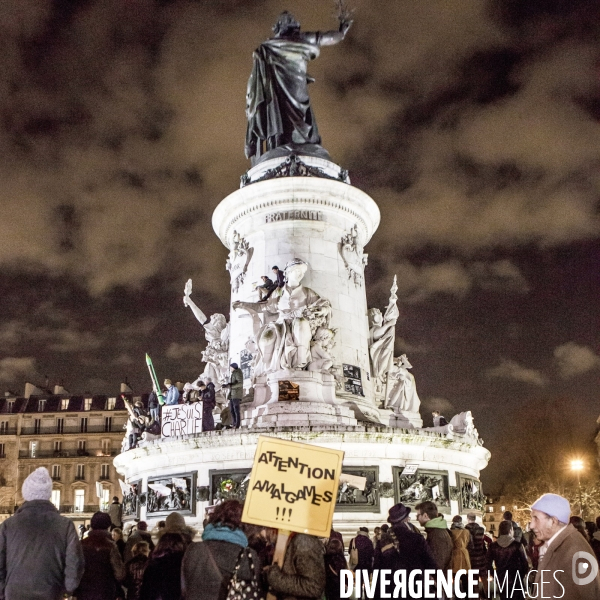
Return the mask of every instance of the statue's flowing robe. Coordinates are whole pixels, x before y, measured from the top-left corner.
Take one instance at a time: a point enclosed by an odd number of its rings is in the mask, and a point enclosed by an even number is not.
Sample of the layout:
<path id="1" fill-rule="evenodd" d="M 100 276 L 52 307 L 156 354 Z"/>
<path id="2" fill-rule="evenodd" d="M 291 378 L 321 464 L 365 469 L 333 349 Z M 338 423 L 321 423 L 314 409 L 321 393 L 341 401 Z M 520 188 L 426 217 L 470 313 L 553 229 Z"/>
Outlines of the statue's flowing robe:
<path id="1" fill-rule="evenodd" d="M 415 412 L 419 412 L 420 400 L 417 393 L 415 379 L 413 375 L 404 367 L 397 367 L 388 374 L 395 381 L 386 403 L 386 408 L 390 408 L 402 411 Z"/>
<path id="2" fill-rule="evenodd" d="M 246 157 L 263 154 L 260 150 L 261 142 L 270 138 L 275 138 L 273 147 L 288 143 L 303 144 L 320 144 L 320 138 L 308 94 L 308 84 L 310 79 L 307 73 L 307 63 L 319 55 L 319 46 L 302 38 L 295 39 L 275 38 L 263 42 L 253 54 L 253 68 L 248 82 L 246 104 L 246 114 L 248 121 L 246 140 Z"/>
<path id="3" fill-rule="evenodd" d="M 277 320 L 266 323 L 257 334 L 257 341 L 263 372 L 272 372 L 281 369 L 302 369 L 311 361 L 310 342 L 317 328 L 328 326 L 331 315 L 331 306 L 329 301 L 321 297 L 311 289 L 300 285 L 292 290 L 286 285 L 280 298 L 272 298 L 264 307 L 263 311 L 267 313 L 278 314 Z M 304 317 L 297 316 L 298 309 L 304 312 Z"/>

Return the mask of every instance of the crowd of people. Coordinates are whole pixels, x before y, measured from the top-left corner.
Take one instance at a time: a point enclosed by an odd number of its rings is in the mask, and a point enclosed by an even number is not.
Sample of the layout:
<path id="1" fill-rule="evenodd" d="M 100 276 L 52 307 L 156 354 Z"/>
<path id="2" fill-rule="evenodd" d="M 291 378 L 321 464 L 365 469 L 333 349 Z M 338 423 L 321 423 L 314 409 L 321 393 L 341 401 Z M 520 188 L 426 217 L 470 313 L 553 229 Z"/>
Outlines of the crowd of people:
<path id="1" fill-rule="evenodd" d="M 165 379 L 164 406 L 171 406 L 181 404 L 192 404 L 198 401 L 202 401 L 202 431 L 212 431 L 216 429 L 213 412 L 216 406 L 216 390 L 215 385 L 210 378 L 201 376 L 192 383 L 186 384 L 182 394 L 170 379 Z M 156 437 L 161 434 L 161 424 L 159 400 L 154 391 L 149 394 L 147 410 L 141 401 L 137 400 L 132 404 L 125 395 L 122 396 L 129 414 L 125 427 L 127 431 L 125 450 L 136 448 L 145 431 Z M 241 423 L 240 403 L 243 397 L 243 373 L 237 363 L 230 363 L 230 381 L 221 385 L 222 389 L 228 390 L 228 407 L 223 409 L 218 428 L 239 428 Z"/>
<path id="2" fill-rule="evenodd" d="M 278 530 L 242 523 L 243 504 L 237 500 L 227 500 L 210 509 L 199 542 L 196 533 L 179 513 L 172 513 L 159 525 L 154 541 L 144 521 L 138 522 L 125 541 L 120 521 L 122 515 L 117 497 L 107 512 L 96 512 L 79 539 L 72 521 L 60 515 L 50 501 L 53 481 L 43 466 L 30 473 L 22 486 L 23 504 L 15 514 L 0 525 L 0 597 L 4 600 L 60 600 L 66 595 L 81 600 L 260 600 L 270 593 L 284 600 L 340 600 L 342 571 L 360 571 L 364 579 L 375 578 L 377 570 L 387 569 L 392 573 L 400 570 L 423 579 L 426 569 L 450 570 L 455 576 L 455 585 L 465 586 L 460 570 L 479 570 L 481 598 L 487 597 L 489 575 L 495 571 L 497 580 L 510 583 L 498 596 L 502 598 L 525 598 L 527 591 L 540 582 L 540 569 L 554 571 L 554 578 L 547 578 L 543 597 L 562 597 L 569 600 L 600 598 L 600 575 L 583 585 L 573 582 L 571 564 L 575 553 L 599 551 L 600 536 L 594 523 L 585 524 L 577 517 L 571 517 L 568 500 L 553 494 L 545 494 L 531 506 L 531 525 L 525 533 L 506 512 L 495 540 L 477 523 L 475 513 L 468 514 L 466 524 L 456 515 L 449 526 L 433 502 L 424 502 L 414 507 L 421 530 L 410 519 L 411 509 L 400 503 L 390 509 L 387 523 L 375 528 L 373 538 L 366 527 L 361 527 L 346 549 L 342 534 L 332 529 L 328 539 L 292 533 L 281 566 L 273 560 Z M 370 596 L 378 600 L 387 597 L 378 586 Z M 525 592 L 512 585 L 517 579 L 526 582 Z"/>

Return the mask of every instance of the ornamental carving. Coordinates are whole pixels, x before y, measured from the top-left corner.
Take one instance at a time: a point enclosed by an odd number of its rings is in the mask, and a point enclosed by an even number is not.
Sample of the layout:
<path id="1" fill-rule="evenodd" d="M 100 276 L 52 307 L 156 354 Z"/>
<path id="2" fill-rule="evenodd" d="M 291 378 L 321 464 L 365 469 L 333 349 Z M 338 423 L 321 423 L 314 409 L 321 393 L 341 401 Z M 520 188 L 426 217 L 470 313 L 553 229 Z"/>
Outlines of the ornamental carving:
<path id="1" fill-rule="evenodd" d="M 363 252 L 363 246 L 360 244 L 357 225 L 355 224 L 350 231 L 342 236 L 341 241 L 338 245 L 339 251 L 345 266 L 348 273 L 348 278 L 352 280 L 357 287 L 361 287 L 364 279 L 364 269 L 367 264 L 368 255 Z"/>
<path id="2" fill-rule="evenodd" d="M 243 283 L 246 275 L 247 269 L 253 254 L 254 249 L 249 246 L 249 242 L 236 231 L 234 231 L 231 249 L 229 255 L 225 268 L 229 271 L 230 275 L 232 290 L 236 294 L 239 288 Z"/>

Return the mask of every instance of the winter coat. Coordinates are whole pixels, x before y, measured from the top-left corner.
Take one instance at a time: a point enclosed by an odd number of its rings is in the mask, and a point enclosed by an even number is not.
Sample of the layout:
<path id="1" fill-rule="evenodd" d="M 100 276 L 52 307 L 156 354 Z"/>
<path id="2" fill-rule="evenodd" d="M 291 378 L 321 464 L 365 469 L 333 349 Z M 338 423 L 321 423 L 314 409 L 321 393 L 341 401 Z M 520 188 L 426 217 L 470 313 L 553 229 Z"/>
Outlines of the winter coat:
<path id="1" fill-rule="evenodd" d="M 510 598 L 516 600 L 523 600 L 525 596 L 518 590 L 524 586 L 514 582 L 520 575 L 520 582 L 524 581 L 528 570 L 528 564 L 524 549 L 520 542 L 506 536 L 501 536 L 498 540 L 490 545 L 488 552 L 488 571 L 493 574 L 493 563 L 496 567 L 496 579 L 503 588 L 500 592 L 501 599 Z M 507 586 L 504 586 L 504 580 L 506 576 Z M 502 538 L 507 538 L 505 543 Z M 513 585 L 515 589 L 513 594 Z"/>
<path id="2" fill-rule="evenodd" d="M 427 569 L 437 569 L 437 563 L 425 539 L 420 533 L 416 533 L 406 524 L 400 524 L 392 526 L 388 533 L 382 534 L 375 551 L 374 569 L 388 569 L 394 572 L 400 570 L 405 571 L 407 580 L 413 570 L 423 571 Z M 377 586 L 375 598 L 380 599 L 380 587 Z M 387 592 L 394 591 L 388 585 Z M 420 575 L 417 580 L 423 580 Z M 393 574 L 389 580 L 393 581 Z"/>
<path id="3" fill-rule="evenodd" d="M 459 570 L 463 569 L 467 570 L 471 569 L 471 564 L 468 549 L 471 538 L 470 532 L 464 528 L 455 528 L 450 530 L 450 534 L 452 538 L 453 546 L 451 558 L 451 568 L 453 573 L 457 573 Z"/>
<path id="4" fill-rule="evenodd" d="M 326 581 L 323 547 L 318 538 L 304 534 L 292 534 L 293 536 L 288 544 L 282 568 L 275 564 L 269 568 L 267 576 L 270 592 L 276 595 L 279 600 L 289 600 L 320 599 L 324 592 Z M 371 545 L 370 540 L 366 537 L 367 542 Z"/>
<path id="5" fill-rule="evenodd" d="M 91 530 L 89 534 L 82 542 L 85 564 L 85 570 L 79 586 L 73 595 L 79 600 L 114 600 L 117 591 L 118 581 L 122 581 L 125 576 L 125 568 L 120 554 L 116 545 L 112 540 L 109 533 L 104 530 Z"/>
<path id="6" fill-rule="evenodd" d="M 576 585 L 572 576 L 572 562 L 575 552 L 583 552 L 592 553 L 592 549 L 585 539 L 570 523 L 566 528 L 561 531 L 553 541 L 540 561 L 535 580 L 541 597 L 542 591 L 540 585 L 543 570 L 555 572 L 553 576 L 546 572 L 544 576 L 543 594 L 547 597 L 561 597 L 567 600 L 588 600 L 600 598 L 600 573 L 591 582 L 585 585 Z"/>
<path id="7" fill-rule="evenodd" d="M 80 542 L 72 521 L 59 515 L 57 510 L 51 502 L 42 500 L 25 501 L 14 515 L 3 522 L 0 526 L 0 597 L 9 600 L 57 600 L 63 597 L 64 592 L 72 593 L 79 584 L 84 568 L 84 560 Z"/>
<path id="8" fill-rule="evenodd" d="M 594 552 L 599 563 L 600 563 L 600 531 L 595 531 L 592 538 L 590 544 Z"/>
<path id="9" fill-rule="evenodd" d="M 425 524 L 425 528 L 427 535 L 427 542 L 435 559 L 437 564 L 437 568 L 447 571 L 450 567 L 453 548 L 453 542 L 445 521 L 442 515 L 430 520 Z"/>
<path id="10" fill-rule="evenodd" d="M 241 369 L 237 368 L 231 372 L 230 381 L 228 385 L 230 392 L 230 399 L 242 399 L 243 395 L 243 373 Z"/>
<path id="11" fill-rule="evenodd" d="M 221 540 L 211 540 L 191 543 L 188 547 L 183 560 L 181 573 L 186 600 L 225 600 L 227 593 L 227 588 L 242 549 L 241 545 Z M 253 576 L 247 564 L 241 564 L 238 576 L 243 580 L 250 580 Z M 253 559 L 255 570 L 254 576 L 259 578 L 261 569 L 260 562 L 254 550 L 250 549 Z M 211 556 L 218 568 L 215 570 Z"/>
<path id="12" fill-rule="evenodd" d="M 148 401 L 148 409 L 153 409 L 158 408 L 159 404 L 157 396 L 154 391 L 149 394 Z"/>
<path id="13" fill-rule="evenodd" d="M 109 505 L 108 513 L 111 519 L 112 525 L 120 528 L 122 525 L 122 506 L 119 502 L 114 502 Z"/>
<path id="14" fill-rule="evenodd" d="M 325 561 L 326 581 L 325 594 L 326 600 L 340 600 L 340 571 L 344 569 L 349 569 L 343 553 L 335 554 L 325 554 Z"/>
<path id="15" fill-rule="evenodd" d="M 174 405 L 178 404 L 180 396 L 180 392 L 179 392 L 178 388 L 173 385 L 171 385 L 166 394 L 165 401 L 165 405 Z"/>
<path id="16" fill-rule="evenodd" d="M 214 430 L 214 422 L 213 411 L 216 405 L 215 392 L 215 387 L 211 381 L 201 393 L 201 400 L 203 401 L 202 412 L 202 431 L 210 431 Z"/>
<path id="17" fill-rule="evenodd" d="M 173 552 L 157 558 L 151 558 L 148 562 L 143 577 L 139 598 L 141 600 L 181 600 L 182 596 L 181 587 L 181 566 L 184 552 Z"/>
<path id="18" fill-rule="evenodd" d="M 155 547 L 150 534 L 146 531 L 142 531 L 135 529 L 129 536 L 126 543 L 124 554 L 124 562 L 128 562 L 132 557 L 132 549 L 134 545 L 138 542 L 144 541 L 148 542 L 151 553 Z"/>
<path id="19" fill-rule="evenodd" d="M 464 527 L 471 534 L 471 545 L 468 549 L 471 566 L 471 569 L 478 570 L 480 571 L 480 577 L 486 578 L 487 564 L 487 549 L 484 538 L 485 534 L 485 529 L 476 523 L 469 523 Z"/>
<path id="20" fill-rule="evenodd" d="M 355 570 L 358 569 L 365 569 L 371 572 L 373 568 L 374 547 L 371 541 L 367 534 L 359 534 L 350 541 L 349 549 L 355 547 L 358 551 L 358 564 L 352 568 Z"/>
<path id="21" fill-rule="evenodd" d="M 139 600 L 143 577 L 149 558 L 143 554 L 139 554 L 133 558 L 125 565 L 126 575 L 123 585 L 127 588 L 127 600 Z"/>

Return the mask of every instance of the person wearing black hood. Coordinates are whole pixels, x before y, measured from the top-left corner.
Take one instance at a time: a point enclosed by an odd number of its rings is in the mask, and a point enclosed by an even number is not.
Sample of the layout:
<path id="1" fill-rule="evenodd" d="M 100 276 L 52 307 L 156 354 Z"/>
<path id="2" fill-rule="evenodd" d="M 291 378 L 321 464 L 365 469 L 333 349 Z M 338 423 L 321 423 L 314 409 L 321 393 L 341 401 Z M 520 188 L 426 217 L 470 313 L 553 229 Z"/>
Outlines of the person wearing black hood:
<path id="1" fill-rule="evenodd" d="M 91 530 L 88 536 L 82 541 L 82 545 L 85 562 L 85 568 L 83 576 L 74 596 L 79 600 L 114 600 L 120 590 L 118 582 L 123 580 L 125 576 L 125 568 L 120 554 L 108 531 L 111 525 L 111 517 L 105 512 L 96 512 L 91 518 Z"/>
<path id="2" fill-rule="evenodd" d="M 413 531 L 408 524 L 411 509 L 399 502 L 389 510 L 388 521 L 391 526 L 378 542 L 375 554 L 375 569 L 389 569 L 393 572 L 400 570 L 406 571 L 406 580 L 408 580 L 412 571 L 416 570 L 422 572 L 427 569 L 437 569 L 437 563 L 427 543 L 422 535 Z M 377 586 L 377 597 L 379 598 L 379 588 Z M 394 579 L 392 574 L 390 581 Z M 392 590 L 388 588 L 388 593 Z M 423 597 L 419 594 L 418 598 Z"/>
<path id="3" fill-rule="evenodd" d="M 215 391 L 215 387 L 212 381 L 208 380 L 208 383 L 200 382 L 199 385 L 200 393 L 201 397 L 200 398 L 203 403 L 202 410 L 202 431 L 213 431 L 215 428 L 213 413 L 213 411 L 216 405 Z"/>
<path id="4" fill-rule="evenodd" d="M 524 549 L 520 541 L 516 540 L 511 520 L 506 519 L 499 524 L 499 536 L 496 541 L 491 544 L 488 550 L 488 571 L 492 573 L 495 564 L 497 581 L 502 582 L 507 581 L 508 586 L 499 591 L 501 600 L 510 598 L 517 600 L 525 600 L 520 583 L 526 580 L 528 569 L 528 564 Z"/>

